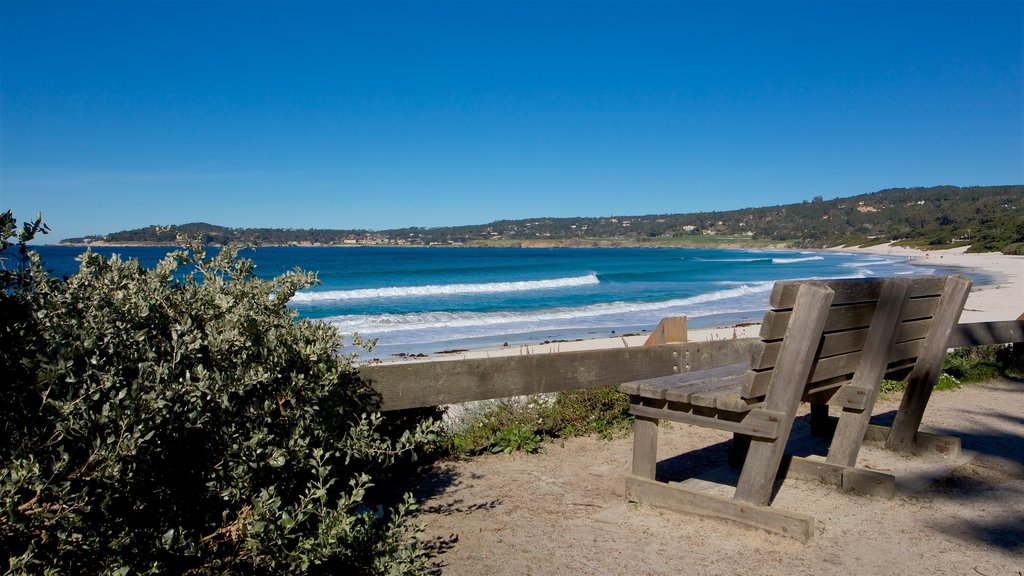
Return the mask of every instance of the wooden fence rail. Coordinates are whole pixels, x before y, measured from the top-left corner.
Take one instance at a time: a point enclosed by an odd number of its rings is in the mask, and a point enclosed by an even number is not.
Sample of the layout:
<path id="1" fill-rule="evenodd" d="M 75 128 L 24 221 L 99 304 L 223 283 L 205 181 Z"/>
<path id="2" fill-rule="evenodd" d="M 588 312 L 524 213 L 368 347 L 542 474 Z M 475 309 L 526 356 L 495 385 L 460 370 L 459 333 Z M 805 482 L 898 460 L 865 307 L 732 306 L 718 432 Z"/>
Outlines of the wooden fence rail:
<path id="1" fill-rule="evenodd" d="M 360 374 L 380 395 L 380 410 L 387 411 L 610 385 L 748 361 L 759 339 L 753 338 L 721 341 L 678 343 L 654 346 L 476 359 L 387 364 L 361 367 Z M 990 344 L 1024 342 L 1024 321 L 1016 321 L 960 324 L 953 335 L 949 347 L 960 347 Z"/>
<path id="2" fill-rule="evenodd" d="M 993 344 L 1000 344 L 1024 342 L 1024 320 L 1015 320 L 1011 321 L 970 323 L 959 324 L 951 336 L 949 347 L 954 348 Z"/>

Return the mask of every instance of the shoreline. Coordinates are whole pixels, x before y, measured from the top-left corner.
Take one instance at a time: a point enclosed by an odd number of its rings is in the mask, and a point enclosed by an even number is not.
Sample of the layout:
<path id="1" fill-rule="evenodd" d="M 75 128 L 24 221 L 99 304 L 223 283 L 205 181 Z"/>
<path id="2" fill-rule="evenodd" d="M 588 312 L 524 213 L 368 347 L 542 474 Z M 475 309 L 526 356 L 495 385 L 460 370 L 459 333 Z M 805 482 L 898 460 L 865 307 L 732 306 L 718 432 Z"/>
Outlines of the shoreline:
<path id="1" fill-rule="evenodd" d="M 426 248 L 510 249 L 579 249 L 584 248 L 601 249 L 722 249 L 779 250 L 810 250 L 779 242 L 754 242 L 728 241 L 701 243 L 697 242 L 679 242 L 639 241 L 623 238 L 599 238 L 576 240 L 524 240 L 511 243 L 489 243 L 485 241 L 457 244 L 405 244 L 371 243 L 336 244 L 301 243 L 240 245 L 249 248 Z M 180 243 L 144 242 L 126 243 L 98 241 L 94 242 L 60 242 L 39 245 L 51 247 L 86 248 L 96 247 L 103 248 L 157 248 L 178 249 L 187 246 Z M 222 243 L 205 243 L 206 247 L 224 247 Z"/>
<path id="2" fill-rule="evenodd" d="M 885 256 L 908 257 L 910 264 L 920 266 L 940 266 L 978 271 L 992 278 L 991 284 L 972 287 L 960 319 L 960 323 L 1014 320 L 1024 313 L 1024 256 L 1012 256 L 999 253 L 966 253 L 967 247 L 927 251 L 884 244 L 865 248 L 836 247 L 828 250 L 832 251 Z"/>
<path id="3" fill-rule="evenodd" d="M 1010 256 L 999 253 L 965 253 L 967 247 L 928 251 L 885 244 L 865 248 L 855 247 L 833 247 L 826 251 L 907 258 L 910 264 L 918 266 L 938 266 L 969 269 L 993 278 L 991 284 L 973 286 L 960 319 L 960 323 L 1014 320 L 1024 312 L 1024 256 Z M 485 347 L 450 353 L 441 353 L 370 360 L 365 361 L 380 364 L 445 361 L 507 357 L 630 347 L 642 347 L 650 333 L 646 332 L 642 334 L 500 347 Z M 688 333 L 688 342 L 704 342 L 757 337 L 760 330 L 760 321 L 737 325 L 690 329 Z M 762 313 L 756 315 L 759 321 Z"/>

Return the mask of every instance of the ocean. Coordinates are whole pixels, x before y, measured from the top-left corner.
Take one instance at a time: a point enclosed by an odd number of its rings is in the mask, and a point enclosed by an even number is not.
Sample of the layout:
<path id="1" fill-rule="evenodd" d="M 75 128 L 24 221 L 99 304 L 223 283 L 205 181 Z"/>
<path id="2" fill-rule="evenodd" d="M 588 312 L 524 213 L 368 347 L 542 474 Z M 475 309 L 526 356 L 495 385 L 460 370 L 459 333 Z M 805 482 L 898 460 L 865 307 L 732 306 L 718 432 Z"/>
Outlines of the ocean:
<path id="1" fill-rule="evenodd" d="M 371 356 L 386 359 L 400 353 L 412 354 L 640 333 L 653 329 L 662 317 L 687 315 L 691 329 L 760 320 L 775 280 L 953 273 L 936 266 L 913 266 L 906 258 L 819 251 L 688 249 L 579 249 L 324 247 L 264 247 L 242 253 L 255 262 L 257 276 L 272 277 L 296 268 L 318 272 L 321 285 L 298 293 L 290 304 L 301 316 L 330 322 L 347 334 L 355 332 L 379 341 Z M 43 246 L 37 248 L 49 268 L 57 275 L 73 274 L 82 248 Z M 94 248 L 104 256 L 116 252 L 151 268 L 169 249 L 157 247 Z"/>

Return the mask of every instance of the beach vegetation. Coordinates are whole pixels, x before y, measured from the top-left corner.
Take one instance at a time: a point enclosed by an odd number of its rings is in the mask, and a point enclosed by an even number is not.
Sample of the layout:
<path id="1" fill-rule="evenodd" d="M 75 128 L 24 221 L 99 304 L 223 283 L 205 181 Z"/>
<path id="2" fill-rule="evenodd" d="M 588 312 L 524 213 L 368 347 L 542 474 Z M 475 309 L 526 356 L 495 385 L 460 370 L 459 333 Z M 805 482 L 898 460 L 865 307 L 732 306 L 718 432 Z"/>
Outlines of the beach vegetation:
<path id="1" fill-rule="evenodd" d="M 507 452 L 519 451 L 534 453 L 541 450 L 545 441 L 594 434 L 606 439 L 628 431 L 633 419 L 629 412 L 628 396 L 618 391 L 616 386 L 565 391 L 547 396 L 537 396 L 526 399 L 511 399 L 489 404 L 476 413 L 467 415 L 462 421 L 451 427 L 445 442 L 451 455 L 462 456 L 493 452 Z"/>
<path id="2" fill-rule="evenodd" d="M 943 362 L 943 371 L 935 387 L 936 390 L 948 390 L 957 389 L 966 384 L 986 382 L 1002 376 L 1015 377 L 1024 376 L 1024 346 L 1016 344 L 992 345 L 958 348 L 948 353 Z M 882 393 L 893 393 L 905 391 L 907 385 L 906 381 L 884 380 L 881 389 Z"/>
<path id="3" fill-rule="evenodd" d="M 427 423 L 395 433 L 374 409 L 375 395 L 353 369 L 351 354 L 337 354 L 343 342 L 337 330 L 322 322 L 298 320 L 285 304 L 295 291 L 316 282 L 315 275 L 298 270 L 269 281 L 255 278 L 252 265 L 229 246 L 211 256 L 198 244 L 171 253 L 152 270 L 135 261 L 84 253 L 77 273 L 65 279 L 52 278 L 27 243 L 46 230 L 40 219 L 18 228 L 9 211 L 0 217 L 4 259 L 0 270 L 0 547 L 7 574 L 295 573 L 395 574 L 426 572 L 431 554 L 412 518 L 417 506 L 409 494 L 393 497 L 384 489 L 396 464 L 410 460 L 435 434 Z"/>

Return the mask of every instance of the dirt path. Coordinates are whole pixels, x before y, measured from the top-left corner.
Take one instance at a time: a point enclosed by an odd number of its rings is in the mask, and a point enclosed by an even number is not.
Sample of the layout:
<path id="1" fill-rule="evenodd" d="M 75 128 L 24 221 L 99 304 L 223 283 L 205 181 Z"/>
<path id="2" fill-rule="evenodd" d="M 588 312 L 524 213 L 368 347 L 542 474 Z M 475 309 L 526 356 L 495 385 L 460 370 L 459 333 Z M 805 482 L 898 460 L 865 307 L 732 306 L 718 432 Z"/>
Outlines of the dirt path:
<path id="1" fill-rule="evenodd" d="M 440 557 L 445 575 L 652 574 L 917 574 L 1020 575 L 1024 569 L 1024 382 L 1006 379 L 933 395 L 921 430 L 959 435 L 965 449 L 977 453 L 972 460 L 918 491 L 901 484 L 895 500 L 845 494 L 831 487 L 791 480 L 784 483 L 773 505 L 816 517 L 817 533 L 808 545 L 726 522 L 625 503 L 623 485 L 630 466 L 631 438 L 623 437 L 610 442 L 588 437 L 551 445 L 541 455 L 496 455 L 440 464 L 420 487 L 429 535 L 442 538 L 456 533 L 459 539 Z M 726 434 L 680 425 L 662 426 L 660 457 L 670 459 L 659 467 L 659 478 L 687 472 L 691 468 L 724 462 Z M 897 462 L 881 449 L 865 447 L 860 462 L 878 468 L 918 465 L 913 461 Z M 876 408 L 881 420 L 891 419 L 898 400 L 885 398 Z M 688 452 L 689 461 L 669 456 Z"/>

